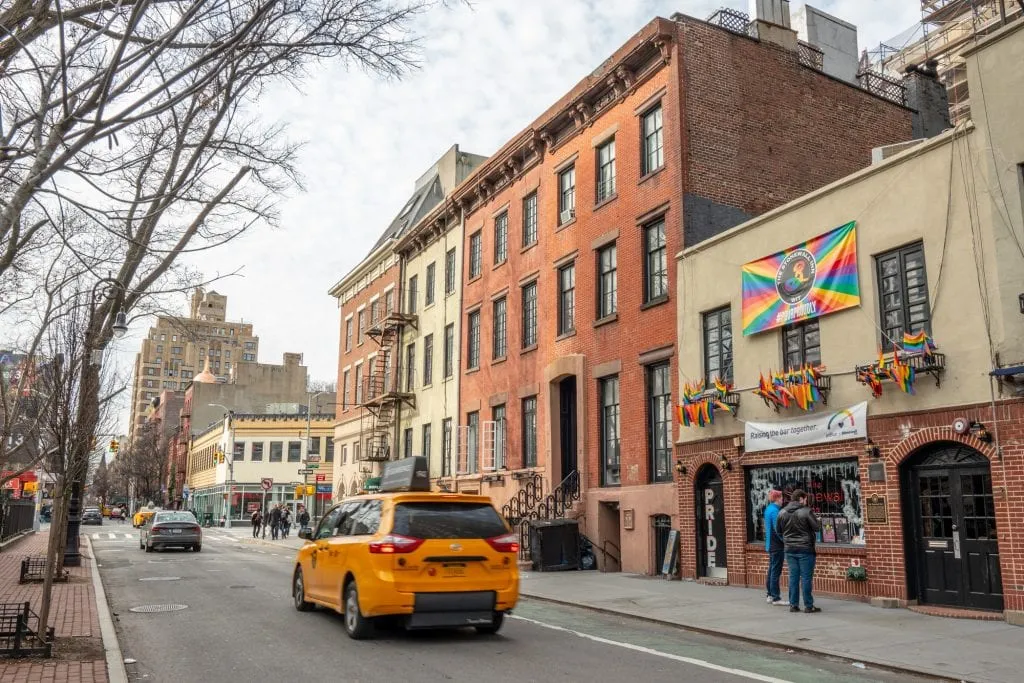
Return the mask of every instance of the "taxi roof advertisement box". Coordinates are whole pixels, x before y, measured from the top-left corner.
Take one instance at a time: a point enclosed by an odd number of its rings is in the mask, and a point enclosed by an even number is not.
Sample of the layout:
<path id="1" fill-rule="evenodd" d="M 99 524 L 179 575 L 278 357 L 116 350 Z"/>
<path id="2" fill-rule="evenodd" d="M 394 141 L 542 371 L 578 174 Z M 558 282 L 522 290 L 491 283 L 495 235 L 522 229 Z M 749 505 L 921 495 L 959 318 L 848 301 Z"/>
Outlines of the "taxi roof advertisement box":
<path id="1" fill-rule="evenodd" d="M 422 456 L 415 456 L 387 463 L 382 474 L 380 489 L 382 492 L 407 491 L 431 491 L 427 458 Z"/>

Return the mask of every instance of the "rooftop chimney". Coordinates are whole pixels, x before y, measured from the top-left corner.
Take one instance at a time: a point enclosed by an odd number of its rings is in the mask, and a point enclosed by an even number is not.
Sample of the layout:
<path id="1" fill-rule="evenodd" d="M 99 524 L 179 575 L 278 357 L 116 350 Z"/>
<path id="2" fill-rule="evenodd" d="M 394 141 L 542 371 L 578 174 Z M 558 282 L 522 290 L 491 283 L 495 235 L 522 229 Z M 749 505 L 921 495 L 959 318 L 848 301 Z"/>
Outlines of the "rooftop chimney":
<path id="1" fill-rule="evenodd" d="M 914 139 L 929 138 L 937 135 L 951 126 L 947 89 L 938 77 L 936 60 L 928 60 L 924 64 L 908 66 L 902 83 L 906 89 L 906 105 L 915 112 L 912 118 L 912 133 Z"/>
<path id="2" fill-rule="evenodd" d="M 793 24 L 800 38 L 821 50 L 823 54 L 823 72 L 829 75 L 856 85 L 858 69 L 858 47 L 856 26 L 808 5 L 804 5 L 795 11 L 793 17 Z"/>
<path id="3" fill-rule="evenodd" d="M 750 15 L 756 28 L 756 36 L 762 41 L 776 44 L 784 48 L 795 52 L 797 48 L 797 32 L 791 29 L 789 0 L 749 0 Z"/>

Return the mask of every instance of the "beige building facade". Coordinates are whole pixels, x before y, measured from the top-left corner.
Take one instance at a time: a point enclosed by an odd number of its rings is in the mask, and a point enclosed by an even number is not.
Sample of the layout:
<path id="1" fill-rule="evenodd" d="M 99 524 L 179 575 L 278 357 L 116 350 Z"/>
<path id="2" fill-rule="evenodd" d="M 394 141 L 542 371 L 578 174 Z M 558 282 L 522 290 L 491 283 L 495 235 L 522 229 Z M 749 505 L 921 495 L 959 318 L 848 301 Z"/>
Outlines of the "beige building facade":
<path id="1" fill-rule="evenodd" d="M 768 490 L 804 488 L 824 524 L 814 585 L 818 591 L 854 596 L 884 606 L 919 604 L 1005 612 L 1007 620 L 1024 623 L 1024 579 L 1017 567 L 1024 536 L 1017 521 L 1024 510 L 1024 197 L 1024 73 L 1024 21 L 999 30 L 962 53 L 972 94 L 971 118 L 935 138 L 878 152 L 883 161 L 678 254 L 678 338 L 680 387 L 723 379 L 729 391 L 691 392 L 677 412 L 696 405 L 714 412 L 714 422 L 678 427 L 675 464 L 681 525 L 680 564 L 684 576 L 763 586 L 767 564 L 762 516 Z M 774 373 L 810 368 L 816 373 L 814 410 L 806 410 L 759 384 Z M 803 380 L 780 379 L 792 396 L 798 394 Z"/>

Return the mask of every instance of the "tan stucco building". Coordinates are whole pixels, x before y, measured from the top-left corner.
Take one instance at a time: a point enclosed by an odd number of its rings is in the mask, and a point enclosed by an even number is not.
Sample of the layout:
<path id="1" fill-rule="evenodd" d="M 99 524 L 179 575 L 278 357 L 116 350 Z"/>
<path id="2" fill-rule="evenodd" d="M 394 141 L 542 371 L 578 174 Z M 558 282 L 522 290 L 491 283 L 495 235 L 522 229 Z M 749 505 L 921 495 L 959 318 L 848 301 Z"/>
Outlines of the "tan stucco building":
<path id="1" fill-rule="evenodd" d="M 1024 77 L 1024 21 L 1000 29 L 963 52 L 972 95 L 971 118 L 935 138 L 877 151 L 878 163 L 678 254 L 679 387 L 720 377 L 733 385 L 725 396 L 713 391 L 689 402 L 715 408 L 714 424 L 679 426 L 675 462 L 681 523 L 680 562 L 684 576 L 763 586 L 766 568 L 762 514 L 768 490 L 803 488 L 826 525 L 819 540 L 815 586 L 819 591 L 851 595 L 885 606 L 914 604 L 1004 611 L 1008 621 L 1024 622 L 1024 576 L 1017 567 L 1024 536 L 1018 521 L 1024 511 L 1024 217 Z M 807 366 L 820 368 L 814 411 L 782 406 L 756 393 L 762 375 Z M 853 222 L 843 245 L 814 239 Z M 937 347 L 928 354 L 903 335 L 923 332 Z M 914 367 L 913 393 L 902 390 L 895 380 Z M 848 250 L 849 260 L 834 259 L 823 244 Z M 893 346 L 902 365 L 893 368 Z M 732 416 L 720 404 L 736 406 Z"/>

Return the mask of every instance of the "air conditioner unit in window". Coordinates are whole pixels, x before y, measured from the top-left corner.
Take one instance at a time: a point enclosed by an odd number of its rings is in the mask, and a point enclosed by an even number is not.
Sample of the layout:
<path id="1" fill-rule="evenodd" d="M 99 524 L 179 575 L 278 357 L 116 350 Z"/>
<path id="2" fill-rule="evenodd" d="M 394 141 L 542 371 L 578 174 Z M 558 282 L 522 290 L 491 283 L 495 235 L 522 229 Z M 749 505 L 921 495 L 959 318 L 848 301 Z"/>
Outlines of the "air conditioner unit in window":
<path id="1" fill-rule="evenodd" d="M 575 209 L 568 209 L 560 212 L 560 224 L 566 223 L 575 218 Z"/>

